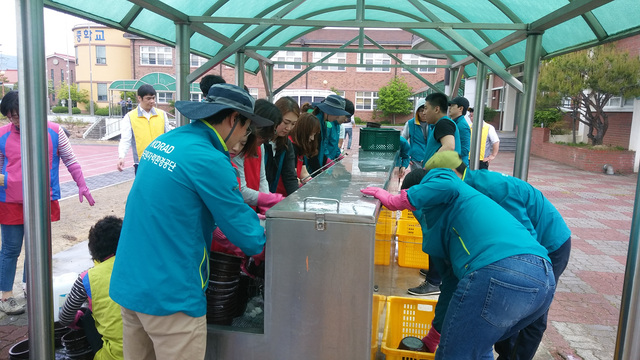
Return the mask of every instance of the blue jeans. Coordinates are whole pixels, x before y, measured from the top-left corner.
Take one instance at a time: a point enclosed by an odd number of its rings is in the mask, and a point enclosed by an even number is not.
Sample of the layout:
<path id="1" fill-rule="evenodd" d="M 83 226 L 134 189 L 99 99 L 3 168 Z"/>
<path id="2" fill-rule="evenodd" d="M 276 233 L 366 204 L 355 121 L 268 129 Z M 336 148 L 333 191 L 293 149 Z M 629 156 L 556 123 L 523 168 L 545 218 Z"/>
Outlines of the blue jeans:
<path id="1" fill-rule="evenodd" d="M 468 359 L 493 359 L 492 346 L 497 342 L 514 334 L 544 314 L 551 303 L 555 290 L 555 282 L 551 264 L 546 260 L 537 256 L 525 254 L 513 256 L 500 260 L 468 274 L 460 280 L 450 302 L 444 319 L 440 343 L 435 355 L 435 360 Z"/>
<path id="2" fill-rule="evenodd" d="M 0 291 L 4 292 L 13 290 L 13 287 L 17 263 L 18 258 L 21 252 L 24 235 L 24 225 L 5 225 L 0 225 L 1 229 L 0 267 Z M 26 282 L 26 260 L 25 262 L 25 271 L 23 271 L 23 282 Z"/>
<path id="3" fill-rule="evenodd" d="M 351 149 L 352 139 L 352 128 L 345 128 L 345 139 L 348 135 L 349 141 L 348 139 L 347 149 Z"/>
<path id="4" fill-rule="evenodd" d="M 498 360 L 508 360 L 512 359 L 525 360 L 531 360 L 535 355 L 547 326 L 548 310 L 540 317 L 519 332 L 509 338 L 495 344 L 495 349 L 498 354 Z M 571 238 L 569 238 L 562 246 L 555 251 L 549 254 L 552 263 L 556 284 L 567 265 L 569 260 L 571 248 Z"/>

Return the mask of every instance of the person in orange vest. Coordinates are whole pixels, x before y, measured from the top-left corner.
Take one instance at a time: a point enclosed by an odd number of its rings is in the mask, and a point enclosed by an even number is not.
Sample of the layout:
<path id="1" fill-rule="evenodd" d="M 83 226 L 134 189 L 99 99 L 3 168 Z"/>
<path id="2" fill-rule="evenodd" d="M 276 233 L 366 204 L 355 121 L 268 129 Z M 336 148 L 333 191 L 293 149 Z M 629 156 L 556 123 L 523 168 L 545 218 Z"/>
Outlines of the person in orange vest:
<path id="1" fill-rule="evenodd" d="M 138 99 L 139 105 L 125 115 L 121 121 L 121 137 L 118 148 L 119 158 L 117 165 L 118 171 L 123 171 L 125 164 L 124 158 L 130 147 L 133 147 L 133 166 L 136 173 L 140 157 L 145 148 L 158 136 L 171 130 L 167 115 L 164 111 L 155 107 L 156 103 L 156 91 L 151 85 L 145 84 L 138 89 Z"/>
<path id="2" fill-rule="evenodd" d="M 489 163 L 494 160 L 498 153 L 499 149 L 499 144 L 500 140 L 494 127 L 494 126 L 484 121 L 482 130 L 480 151 L 479 158 L 479 169 L 489 169 Z M 474 109 L 469 107 L 468 111 L 470 120 L 469 126 L 472 127 L 473 123 Z"/>

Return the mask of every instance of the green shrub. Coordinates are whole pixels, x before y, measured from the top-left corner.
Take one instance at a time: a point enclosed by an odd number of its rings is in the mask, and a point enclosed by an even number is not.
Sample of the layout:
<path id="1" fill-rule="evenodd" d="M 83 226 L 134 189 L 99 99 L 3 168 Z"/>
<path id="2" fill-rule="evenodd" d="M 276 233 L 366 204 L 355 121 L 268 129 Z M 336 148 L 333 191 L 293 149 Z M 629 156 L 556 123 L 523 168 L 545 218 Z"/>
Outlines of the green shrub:
<path id="1" fill-rule="evenodd" d="M 361 125 L 367 123 L 365 122 L 359 117 L 355 117 L 354 119 L 355 119 L 356 124 Z"/>
<path id="2" fill-rule="evenodd" d="M 94 114 L 100 116 L 109 116 L 109 108 L 107 107 L 103 108 L 99 108 L 95 110 L 94 109 Z"/>
<path id="3" fill-rule="evenodd" d="M 72 110 L 72 114 L 80 114 L 81 112 L 81 110 L 77 107 L 73 107 Z"/>
<path id="4" fill-rule="evenodd" d="M 52 112 L 55 113 L 68 113 L 68 107 L 64 106 L 56 106 L 52 108 Z"/>
<path id="5" fill-rule="evenodd" d="M 569 132 L 569 130 L 565 128 L 565 124 L 562 120 L 564 114 L 559 110 L 555 108 L 550 109 L 536 110 L 534 114 L 534 127 L 542 127 L 549 128 L 552 135 L 561 135 L 565 134 Z"/>

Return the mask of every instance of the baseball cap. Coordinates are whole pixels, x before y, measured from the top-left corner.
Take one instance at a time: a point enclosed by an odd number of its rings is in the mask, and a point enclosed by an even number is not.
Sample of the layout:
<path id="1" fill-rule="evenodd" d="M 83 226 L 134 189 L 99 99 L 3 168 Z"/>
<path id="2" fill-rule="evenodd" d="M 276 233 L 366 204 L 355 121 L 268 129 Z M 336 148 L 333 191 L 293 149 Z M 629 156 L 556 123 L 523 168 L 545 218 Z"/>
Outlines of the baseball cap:
<path id="1" fill-rule="evenodd" d="M 465 112 L 469 107 L 469 101 L 464 97 L 457 97 L 447 103 L 450 105 L 455 104 L 459 106 L 463 107 Z"/>
<path id="2" fill-rule="evenodd" d="M 442 168 L 455 169 L 459 167 L 462 162 L 460 154 L 455 151 L 442 151 L 435 154 L 428 160 L 424 167 L 427 171 L 435 168 Z"/>

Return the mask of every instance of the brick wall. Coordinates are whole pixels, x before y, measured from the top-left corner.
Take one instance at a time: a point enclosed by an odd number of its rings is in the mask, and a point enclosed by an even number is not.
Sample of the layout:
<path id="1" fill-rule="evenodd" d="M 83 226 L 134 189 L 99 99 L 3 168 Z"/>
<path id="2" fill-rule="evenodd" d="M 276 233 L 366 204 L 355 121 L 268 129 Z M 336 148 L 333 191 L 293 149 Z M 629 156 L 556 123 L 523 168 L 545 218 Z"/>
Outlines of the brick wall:
<path id="1" fill-rule="evenodd" d="M 628 149 L 629 145 L 633 112 L 607 112 L 609 124 L 607 131 L 603 139 L 603 145 L 620 146 Z M 565 123 L 565 127 L 570 131 L 573 123 L 569 113 L 566 113 L 563 117 L 562 121 Z M 576 130 L 578 130 L 579 124 L 578 122 L 576 125 Z"/>
<path id="2" fill-rule="evenodd" d="M 595 150 L 548 143 L 550 130 L 546 128 L 533 128 L 531 148 L 531 154 L 547 159 L 572 166 L 586 171 L 599 172 L 603 172 L 603 165 L 608 164 L 612 165 L 614 169 L 617 173 L 633 173 L 633 168 L 635 155 L 635 151 Z"/>

